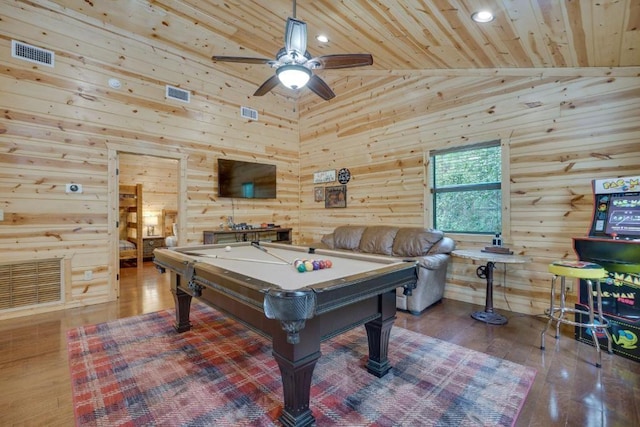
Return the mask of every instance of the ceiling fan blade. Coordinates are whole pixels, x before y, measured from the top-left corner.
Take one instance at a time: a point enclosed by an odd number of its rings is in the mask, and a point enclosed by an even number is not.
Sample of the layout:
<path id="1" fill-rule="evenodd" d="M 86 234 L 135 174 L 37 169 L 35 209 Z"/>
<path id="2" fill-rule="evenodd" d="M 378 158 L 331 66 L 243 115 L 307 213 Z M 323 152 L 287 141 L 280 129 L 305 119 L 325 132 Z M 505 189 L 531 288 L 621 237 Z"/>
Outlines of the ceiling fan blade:
<path id="1" fill-rule="evenodd" d="M 272 61 L 272 59 L 261 58 L 245 57 L 221 56 L 212 56 L 213 61 L 224 62 L 250 63 L 251 64 L 261 64 L 268 63 Z"/>
<path id="2" fill-rule="evenodd" d="M 254 94 L 254 96 L 263 96 L 274 88 L 279 84 L 279 80 L 277 75 L 274 75 L 267 80 L 258 88 Z"/>
<path id="3" fill-rule="evenodd" d="M 330 87 L 321 78 L 314 74 L 310 79 L 306 86 L 312 91 L 325 100 L 330 100 L 336 96 Z"/>
<path id="4" fill-rule="evenodd" d="M 305 56 L 307 41 L 307 24 L 304 22 L 294 18 L 289 17 L 287 20 L 285 32 L 285 49 L 287 53 L 294 51 L 301 56 Z"/>
<path id="5" fill-rule="evenodd" d="M 337 54 L 333 55 L 326 55 L 314 58 L 308 61 L 319 64 L 317 68 L 332 69 L 348 68 L 353 67 L 367 66 L 373 64 L 373 57 L 369 54 Z"/>

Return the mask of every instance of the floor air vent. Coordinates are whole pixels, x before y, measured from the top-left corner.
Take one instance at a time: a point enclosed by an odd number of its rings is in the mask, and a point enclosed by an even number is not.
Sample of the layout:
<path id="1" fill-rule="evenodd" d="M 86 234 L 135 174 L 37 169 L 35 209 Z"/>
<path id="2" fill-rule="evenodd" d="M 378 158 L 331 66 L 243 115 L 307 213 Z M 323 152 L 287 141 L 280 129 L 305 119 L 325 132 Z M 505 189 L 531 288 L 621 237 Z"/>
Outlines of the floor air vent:
<path id="1" fill-rule="evenodd" d="M 54 52 L 17 41 L 12 40 L 12 57 L 47 66 L 54 67 L 54 59 L 55 55 Z"/>
<path id="2" fill-rule="evenodd" d="M 17 262 L 6 264 L 0 264 L 0 310 L 31 306 L 61 301 L 62 293 L 61 259 L 46 259 L 33 261 Z"/>
<path id="3" fill-rule="evenodd" d="M 241 117 L 256 121 L 258 120 L 258 114 L 257 110 L 247 107 L 241 106 L 240 111 L 241 109 Z"/>
<path id="4" fill-rule="evenodd" d="M 191 102 L 190 101 L 190 92 L 186 90 L 181 89 L 168 85 L 166 87 L 166 97 L 172 99 L 187 103 Z"/>

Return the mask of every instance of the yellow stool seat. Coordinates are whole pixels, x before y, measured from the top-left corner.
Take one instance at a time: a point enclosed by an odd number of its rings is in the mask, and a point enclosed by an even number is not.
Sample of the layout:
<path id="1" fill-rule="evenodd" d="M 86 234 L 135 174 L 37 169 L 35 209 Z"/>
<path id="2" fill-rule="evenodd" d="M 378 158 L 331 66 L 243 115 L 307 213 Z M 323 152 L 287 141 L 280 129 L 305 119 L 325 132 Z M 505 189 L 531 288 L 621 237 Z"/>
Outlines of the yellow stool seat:
<path id="1" fill-rule="evenodd" d="M 603 279 L 607 274 L 606 270 L 599 265 L 594 263 L 581 261 L 556 261 L 549 265 L 548 268 L 549 272 L 557 276 L 562 276 L 583 279 Z"/>
<path id="2" fill-rule="evenodd" d="M 604 318 L 602 308 L 602 294 L 600 280 L 607 277 L 607 271 L 598 264 L 581 261 L 563 261 L 552 262 L 548 267 L 549 272 L 553 274 L 551 286 L 550 303 L 549 309 L 544 312 L 550 317 L 541 335 L 541 349 L 545 350 L 545 335 L 552 322 L 556 322 L 555 338 L 559 339 L 560 335 L 559 326 L 563 324 L 584 328 L 591 330 L 597 357 L 595 367 L 601 367 L 601 354 L 600 345 L 597 337 L 599 332 L 603 332 L 606 336 L 608 345 L 608 353 L 612 354 L 612 339 L 608 329 L 610 327 L 608 319 Z M 587 282 L 587 293 L 588 305 L 586 309 L 574 308 L 567 306 L 565 281 L 566 277 L 582 279 Z M 588 316 L 588 320 L 583 321 L 571 320 L 570 314 Z M 560 282 L 558 291 L 560 295 L 557 295 L 557 282 Z M 596 299 L 594 307 L 594 295 Z"/>

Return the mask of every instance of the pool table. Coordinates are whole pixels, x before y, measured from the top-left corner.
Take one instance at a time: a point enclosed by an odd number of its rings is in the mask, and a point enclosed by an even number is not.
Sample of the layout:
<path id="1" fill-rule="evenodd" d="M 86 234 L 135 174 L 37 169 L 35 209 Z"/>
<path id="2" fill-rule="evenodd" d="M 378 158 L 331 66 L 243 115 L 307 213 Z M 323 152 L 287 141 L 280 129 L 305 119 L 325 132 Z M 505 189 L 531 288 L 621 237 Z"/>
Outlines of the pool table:
<path id="1" fill-rule="evenodd" d="M 279 420 L 286 426 L 307 426 L 313 424 L 315 420 L 309 406 L 311 382 L 314 368 L 320 356 L 320 343 L 364 323 L 368 337 L 369 357 L 365 368 L 372 374 L 382 378 L 389 370 L 390 366 L 387 356 L 390 332 L 396 315 L 395 289 L 403 286 L 408 294 L 415 286 L 417 274 L 415 261 L 379 256 L 317 249 L 274 243 L 241 242 L 228 245 L 206 245 L 154 250 L 154 262 L 161 271 L 169 270 L 171 275 L 171 290 L 174 296 L 176 312 L 176 330 L 182 332 L 190 329 L 189 315 L 191 300 L 195 297 L 224 312 L 251 328 L 271 338 L 273 355 L 279 366 L 282 378 L 284 407 Z M 330 260 L 333 267 L 299 273 L 293 264 L 296 259 Z"/>

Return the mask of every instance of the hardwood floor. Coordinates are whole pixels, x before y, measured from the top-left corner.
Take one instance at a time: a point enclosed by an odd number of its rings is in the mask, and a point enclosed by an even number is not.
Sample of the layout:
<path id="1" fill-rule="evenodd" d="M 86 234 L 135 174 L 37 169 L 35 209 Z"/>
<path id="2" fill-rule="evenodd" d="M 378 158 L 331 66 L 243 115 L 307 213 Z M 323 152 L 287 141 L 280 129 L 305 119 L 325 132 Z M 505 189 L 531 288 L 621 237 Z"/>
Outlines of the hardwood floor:
<path id="1" fill-rule="evenodd" d="M 508 324 L 500 326 L 487 325 L 472 319 L 469 314 L 479 307 L 469 304 L 446 299 L 419 316 L 399 312 L 395 325 L 535 368 L 538 375 L 515 426 L 640 426 L 640 363 L 614 355 L 603 354 L 603 366 L 599 369 L 594 366 L 595 349 L 573 339 L 571 328 L 563 329 L 563 335 L 559 341 L 548 335 L 545 352 L 539 350 L 540 334 L 545 322 L 544 318 L 499 311 L 510 319 Z M 169 275 L 160 273 L 147 261 L 143 269 L 129 268 L 121 269 L 121 298 L 116 302 L 15 319 L 0 321 L 0 426 L 73 426 L 74 422 L 66 346 L 66 330 L 80 325 L 97 323 L 173 307 L 173 299 L 169 290 Z"/>

